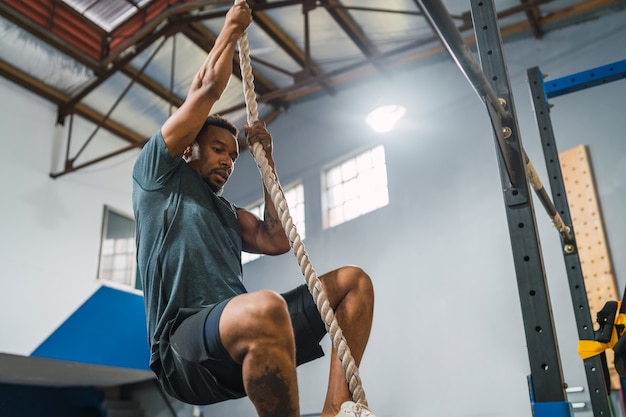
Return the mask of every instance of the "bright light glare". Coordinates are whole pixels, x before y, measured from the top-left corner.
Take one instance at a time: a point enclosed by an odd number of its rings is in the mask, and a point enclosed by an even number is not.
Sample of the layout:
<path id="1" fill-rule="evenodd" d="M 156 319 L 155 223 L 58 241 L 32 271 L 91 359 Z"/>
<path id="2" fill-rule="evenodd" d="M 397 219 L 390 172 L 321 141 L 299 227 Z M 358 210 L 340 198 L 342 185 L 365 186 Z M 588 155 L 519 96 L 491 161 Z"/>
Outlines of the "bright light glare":
<path id="1" fill-rule="evenodd" d="M 392 130 L 395 125 L 405 114 L 406 110 L 403 106 L 395 105 L 386 105 L 378 108 L 370 112 L 366 119 L 367 122 L 373 130 L 382 133 Z"/>

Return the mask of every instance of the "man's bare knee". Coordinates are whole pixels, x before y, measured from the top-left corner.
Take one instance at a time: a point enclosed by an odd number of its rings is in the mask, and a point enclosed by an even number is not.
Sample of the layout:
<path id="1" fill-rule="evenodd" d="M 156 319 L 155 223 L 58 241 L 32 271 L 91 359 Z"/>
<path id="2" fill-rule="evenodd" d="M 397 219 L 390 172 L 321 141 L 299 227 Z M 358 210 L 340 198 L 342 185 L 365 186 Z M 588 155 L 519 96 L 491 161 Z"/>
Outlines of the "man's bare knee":
<path id="1" fill-rule="evenodd" d="M 374 294 L 373 284 L 369 275 L 361 268 L 357 266 L 344 266 L 337 271 L 337 278 L 342 284 L 347 291 L 356 295 L 360 298 L 362 302 L 373 302 Z"/>
<path id="2" fill-rule="evenodd" d="M 294 343 L 290 318 L 285 300 L 277 293 L 266 290 L 244 294 L 234 298 L 226 307 L 220 321 L 220 335 L 224 346 L 234 360 L 239 363 L 243 362 L 245 357 L 253 350 L 257 350 L 270 346 L 279 347 L 287 351 L 291 350 Z"/>
<path id="3" fill-rule="evenodd" d="M 287 352 L 295 351 L 295 344 L 291 320 L 286 302 L 282 296 L 272 291 L 260 291 L 255 293 L 248 307 L 247 306 L 249 319 L 248 324 L 250 331 L 254 336 L 251 342 L 250 349 L 264 350 L 268 348 L 285 350 Z"/>
<path id="4" fill-rule="evenodd" d="M 281 327 L 286 326 L 290 326 L 290 318 L 286 301 L 284 299 L 281 295 L 271 291 L 263 290 L 253 293 L 252 301 L 248 306 L 249 312 L 253 321 L 260 321 L 262 325 L 272 327 L 276 326 Z"/>

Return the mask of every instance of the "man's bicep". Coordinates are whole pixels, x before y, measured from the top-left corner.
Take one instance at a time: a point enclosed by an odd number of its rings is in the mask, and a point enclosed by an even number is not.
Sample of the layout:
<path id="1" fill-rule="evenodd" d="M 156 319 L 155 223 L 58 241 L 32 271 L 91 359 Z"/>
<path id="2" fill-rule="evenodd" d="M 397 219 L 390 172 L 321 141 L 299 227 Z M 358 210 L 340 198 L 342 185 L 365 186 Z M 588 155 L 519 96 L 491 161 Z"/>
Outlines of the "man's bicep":
<path id="1" fill-rule="evenodd" d="M 181 155 L 186 148 L 188 146 L 192 143 L 200 128 L 199 126 L 194 135 L 194 126 L 192 122 L 192 113 L 188 105 L 183 104 L 180 108 L 175 111 L 162 126 L 161 130 L 165 144 L 171 156 L 176 156 Z"/>

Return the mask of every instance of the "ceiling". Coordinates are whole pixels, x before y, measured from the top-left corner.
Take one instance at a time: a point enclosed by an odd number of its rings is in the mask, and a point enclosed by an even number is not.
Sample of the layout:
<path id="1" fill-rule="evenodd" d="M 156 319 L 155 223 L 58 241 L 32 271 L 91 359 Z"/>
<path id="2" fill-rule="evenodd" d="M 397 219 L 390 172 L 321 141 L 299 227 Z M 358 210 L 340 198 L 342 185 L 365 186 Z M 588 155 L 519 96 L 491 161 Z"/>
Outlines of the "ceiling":
<path id="1" fill-rule="evenodd" d="M 139 147 L 183 101 L 191 80 L 213 44 L 232 1 L 209 0 L 1 0 L 0 5 L 0 75 L 58 105 L 58 123 L 67 125 L 76 117 L 92 126 L 93 133 L 85 138 L 73 138 L 80 143 L 77 150 L 70 152 L 71 122 L 66 161 L 62 170 L 50 174 L 55 178 Z M 394 72 L 414 67 L 446 53 L 436 33 L 429 24 L 417 0 L 248 0 L 253 12 L 253 22 L 247 32 L 260 118 L 271 122 L 293 103 L 325 95 L 333 95 L 343 88 L 378 77 L 393 77 Z M 548 32 L 626 8 L 626 0 L 494 0 L 504 42 L 525 37 L 541 38 Z M 239 60 L 236 55 L 230 85 L 213 110 L 243 126 L 246 118 Z M 467 44 L 474 43 L 469 0 L 442 0 Z M 86 159 L 82 151 L 101 136 L 104 131 L 122 140 L 120 148 Z"/>

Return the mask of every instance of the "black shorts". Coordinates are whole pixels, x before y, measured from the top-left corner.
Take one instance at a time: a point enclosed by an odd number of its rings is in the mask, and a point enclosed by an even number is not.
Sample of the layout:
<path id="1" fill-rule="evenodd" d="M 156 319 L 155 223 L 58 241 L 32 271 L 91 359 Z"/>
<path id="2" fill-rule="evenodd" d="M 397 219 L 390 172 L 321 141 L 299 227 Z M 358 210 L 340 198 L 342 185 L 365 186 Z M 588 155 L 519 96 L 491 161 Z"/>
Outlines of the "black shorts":
<path id="1" fill-rule="evenodd" d="M 209 404 L 245 396 L 242 377 L 242 367 L 233 360 L 223 346 L 219 336 L 219 321 L 224 308 L 229 299 L 194 314 L 180 314 L 167 325 L 159 342 L 160 362 L 154 369 L 165 390 L 177 399 L 190 404 Z M 324 352 L 319 344 L 326 333 L 326 329 L 313 299 L 306 285 L 302 285 L 282 295 L 287 302 L 295 337 L 297 366 L 323 356 Z"/>

